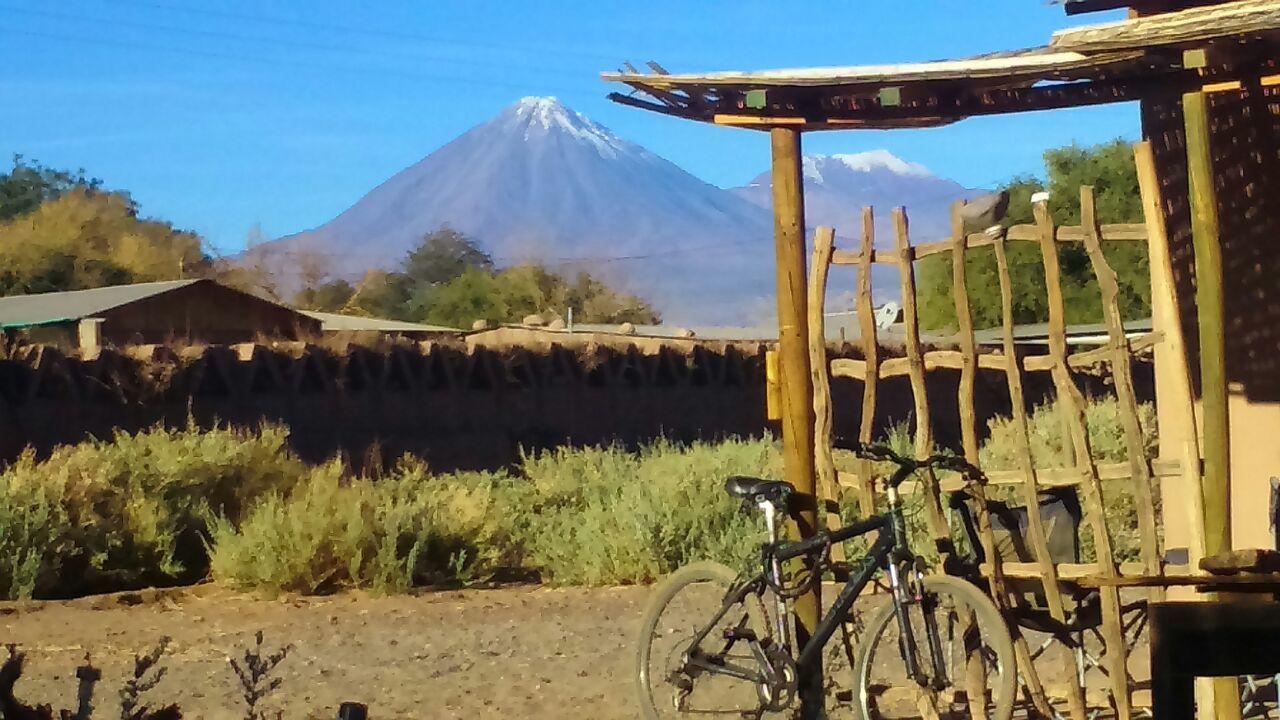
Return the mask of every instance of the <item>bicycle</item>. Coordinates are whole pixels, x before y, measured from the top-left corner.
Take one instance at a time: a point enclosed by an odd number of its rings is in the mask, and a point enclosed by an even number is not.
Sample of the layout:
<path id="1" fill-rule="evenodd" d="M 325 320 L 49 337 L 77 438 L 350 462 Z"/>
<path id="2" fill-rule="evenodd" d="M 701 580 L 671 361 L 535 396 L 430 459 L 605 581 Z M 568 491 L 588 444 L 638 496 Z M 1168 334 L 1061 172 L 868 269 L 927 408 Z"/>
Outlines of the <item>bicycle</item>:
<path id="1" fill-rule="evenodd" d="M 958 471 L 972 481 L 982 481 L 981 471 L 960 458 L 937 455 L 920 460 L 900 456 L 888 448 L 858 444 L 849 448 L 865 459 L 893 461 L 898 467 L 885 482 L 888 511 L 800 541 L 778 540 L 779 522 L 795 489 L 789 483 L 742 477 L 728 478 L 725 491 L 762 511 L 769 540 L 761 546 L 761 571 L 748 577 L 715 562 L 699 562 L 677 570 L 657 586 L 643 618 L 636 658 L 636 680 L 643 716 L 649 720 L 671 715 L 722 714 L 757 718 L 791 710 L 796 703 L 799 670 L 817 667 L 828 642 L 841 627 L 847 652 L 855 619 L 852 605 L 879 571 L 886 573 L 890 599 L 865 626 L 852 661 L 854 684 L 851 693 L 854 713 L 864 720 L 895 717 L 967 717 L 1009 720 L 1018 686 L 1013 643 L 1001 614 L 986 594 L 965 579 L 925 574 L 923 564 L 909 546 L 899 486 L 918 470 L 934 469 Z M 789 622 L 792 601 L 821 581 L 831 545 L 876 532 L 868 553 L 854 563 L 848 579 L 804 646 L 796 649 Z M 808 570 L 788 585 L 784 562 L 805 557 Z M 702 708 L 702 703 L 727 706 L 720 709 Z M 667 617 L 675 624 L 671 629 L 660 625 Z"/>

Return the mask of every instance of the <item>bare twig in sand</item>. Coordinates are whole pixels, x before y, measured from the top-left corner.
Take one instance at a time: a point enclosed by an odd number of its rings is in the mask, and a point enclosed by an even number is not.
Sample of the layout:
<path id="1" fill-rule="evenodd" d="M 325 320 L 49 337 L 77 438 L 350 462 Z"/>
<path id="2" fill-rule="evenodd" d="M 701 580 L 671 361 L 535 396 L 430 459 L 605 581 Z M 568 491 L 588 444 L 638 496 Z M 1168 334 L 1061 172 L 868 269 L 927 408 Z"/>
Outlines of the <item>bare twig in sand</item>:
<path id="1" fill-rule="evenodd" d="M 265 711 L 257 707 L 263 699 L 281 686 L 282 678 L 270 676 L 294 648 L 290 645 L 284 646 L 274 653 L 263 655 L 263 633 L 260 629 L 255 635 L 255 645 L 245 650 L 243 656 L 243 663 L 239 663 L 233 658 L 228 658 L 229 663 L 239 679 L 246 704 L 246 713 L 245 720 L 270 720 Z"/>

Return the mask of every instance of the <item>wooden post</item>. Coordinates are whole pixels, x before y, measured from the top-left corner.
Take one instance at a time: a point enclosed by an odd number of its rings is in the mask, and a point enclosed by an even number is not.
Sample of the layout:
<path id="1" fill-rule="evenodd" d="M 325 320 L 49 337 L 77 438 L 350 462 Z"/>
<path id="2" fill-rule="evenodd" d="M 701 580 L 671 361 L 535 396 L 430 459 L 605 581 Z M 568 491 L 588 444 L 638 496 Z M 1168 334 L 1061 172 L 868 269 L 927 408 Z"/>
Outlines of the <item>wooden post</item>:
<path id="1" fill-rule="evenodd" d="M 839 527 L 841 523 L 838 511 L 839 489 L 832 448 L 833 411 L 830 392 L 829 369 L 825 336 L 824 304 L 831 260 L 834 249 L 834 228 L 820 226 L 815 233 L 812 265 L 810 269 L 808 292 L 808 335 L 813 395 L 814 425 L 814 453 L 816 482 L 819 492 L 819 517 L 825 519 L 826 528 Z M 833 560 L 844 561 L 843 544 L 835 544 L 830 551 Z"/>
<path id="2" fill-rule="evenodd" d="M 1229 430 L 1225 360 L 1225 319 L 1222 262 L 1209 133 L 1207 99 L 1203 92 L 1184 93 L 1183 101 L 1192 233 L 1195 258 L 1196 300 L 1198 320 L 1200 369 L 1203 468 L 1202 487 L 1204 507 L 1205 553 L 1210 556 L 1231 549 Z M 1234 677 L 1214 679 L 1215 716 L 1223 720 L 1241 718 L 1238 684 Z"/>
<path id="3" fill-rule="evenodd" d="M 1065 339 L 1065 312 L 1056 242 L 1056 230 L 1046 202 L 1038 202 L 1033 208 L 1045 277 L 1045 285 L 1048 302 L 1048 340 L 1050 353 L 1054 360 L 1051 372 L 1062 417 L 1067 425 L 1072 438 L 1075 466 L 1082 476 L 1080 486 L 1087 521 L 1091 528 L 1095 543 L 1096 563 L 1102 577 L 1117 577 L 1118 573 L 1110 536 L 1105 520 L 1105 505 L 1100 478 L 1092 456 L 1085 417 L 1085 398 L 1072 377 L 1068 363 Z M 1102 633 L 1105 644 L 1104 661 L 1107 667 L 1116 717 L 1120 720 L 1128 720 L 1132 717 L 1126 648 L 1124 640 L 1119 593 L 1117 587 L 1100 587 L 1102 622 Z"/>
<path id="4" fill-rule="evenodd" d="M 793 500 L 792 517 L 798 535 L 802 538 L 811 536 L 817 529 L 817 510 L 814 463 L 814 417 L 806 309 L 805 234 L 800 131 L 790 128 L 773 128 L 770 133 L 772 149 L 772 174 L 778 295 L 779 350 L 782 380 L 783 407 L 782 430 L 785 479 L 795 486 L 797 493 Z M 799 668 L 801 715 L 804 719 L 825 717 L 821 659 L 813 666 Z M 801 648 L 816 628 L 819 615 L 819 583 L 814 583 L 814 590 L 796 599 L 794 606 L 798 644 Z"/>
<path id="5" fill-rule="evenodd" d="M 1192 228 L 1195 257 L 1196 294 L 1199 332 L 1204 465 L 1203 490 L 1205 509 L 1205 534 L 1206 554 L 1211 555 L 1231 549 L 1229 438 L 1225 360 L 1225 332 L 1222 260 L 1209 140 L 1206 95 L 1200 91 L 1183 96 Z"/>
<path id="6" fill-rule="evenodd" d="M 856 311 L 860 326 L 860 337 L 866 370 L 863 379 L 863 392 L 862 413 L 859 432 L 859 441 L 865 444 L 873 441 L 874 424 L 877 407 L 879 368 L 879 346 L 872 302 L 871 271 L 873 266 L 874 238 L 875 234 L 873 208 L 868 206 L 862 209 L 862 229 L 858 271 L 858 293 Z M 858 465 L 859 485 L 858 490 L 861 513 L 866 517 L 875 513 L 874 498 L 873 464 L 864 458 Z"/>

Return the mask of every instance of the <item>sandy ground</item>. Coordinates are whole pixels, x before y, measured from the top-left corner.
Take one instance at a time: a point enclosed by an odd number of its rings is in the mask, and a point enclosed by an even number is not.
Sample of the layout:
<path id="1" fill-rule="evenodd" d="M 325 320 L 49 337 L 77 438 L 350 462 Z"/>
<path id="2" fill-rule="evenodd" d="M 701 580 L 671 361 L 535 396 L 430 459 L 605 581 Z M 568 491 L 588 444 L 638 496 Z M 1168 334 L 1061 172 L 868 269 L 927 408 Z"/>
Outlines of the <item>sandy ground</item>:
<path id="1" fill-rule="evenodd" d="M 228 664 L 228 656 L 240 656 L 262 629 L 268 651 L 289 643 L 294 649 L 278 668 L 283 685 L 264 702 L 272 718 L 278 710 L 284 718 L 334 718 L 342 700 L 368 704 L 371 718 L 599 718 L 637 718 L 632 676 L 632 646 L 649 588 L 561 589 L 524 586 L 485 590 L 438 591 L 409 596 L 371 597 L 357 592 L 325 597 L 263 599 L 202 585 L 197 588 L 105 596 L 61 602 L 0 603 L 0 643 L 15 643 L 28 655 L 26 671 L 16 690 L 27 704 L 46 703 L 74 710 L 77 682 L 75 670 L 88 654 L 104 675 L 96 690 L 95 718 L 119 718 L 118 690 L 132 669 L 133 655 L 148 650 L 163 636 L 171 637 L 166 677 L 143 698 L 156 705 L 178 702 L 187 718 L 245 718 L 240 686 Z"/>
<path id="2" fill-rule="evenodd" d="M 264 704 L 288 718 L 335 718 L 340 701 L 365 702 L 373 718 L 634 718 L 629 652 L 648 588 L 562 589 L 511 587 L 494 590 L 439 591 L 419 595 L 375 598 L 354 592 L 331 597 L 266 600 L 205 588 L 139 599 L 137 595 L 107 596 L 73 601 L 0 605 L 0 642 L 18 644 L 28 655 L 26 673 L 16 688 L 21 700 L 73 707 L 76 690 L 75 670 L 88 652 L 105 677 L 98 687 L 97 717 L 119 717 L 117 691 L 132 667 L 133 654 L 145 651 L 164 635 L 172 638 L 164 680 L 146 696 L 159 704 L 178 702 L 187 718 L 244 718 L 240 689 L 226 658 L 252 645 L 256 630 L 262 630 L 269 650 L 290 643 L 294 649 L 278 668 L 283 684 Z"/>

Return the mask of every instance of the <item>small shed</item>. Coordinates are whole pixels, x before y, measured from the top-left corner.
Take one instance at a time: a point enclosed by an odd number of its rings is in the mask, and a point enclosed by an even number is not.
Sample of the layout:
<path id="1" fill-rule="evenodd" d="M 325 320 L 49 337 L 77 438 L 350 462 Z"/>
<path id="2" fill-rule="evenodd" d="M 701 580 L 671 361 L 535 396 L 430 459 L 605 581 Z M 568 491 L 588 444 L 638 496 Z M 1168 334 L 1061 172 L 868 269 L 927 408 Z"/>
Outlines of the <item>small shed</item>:
<path id="1" fill-rule="evenodd" d="M 105 287 L 83 290 L 0 297 L 0 328 L 7 334 L 23 334 L 31 341 L 90 350 L 104 343 L 121 344 L 161 343 L 173 340 L 226 344 L 250 341 L 259 336 L 293 340 L 321 332 L 321 321 L 280 304 L 220 284 L 210 279 L 189 279 Z"/>

